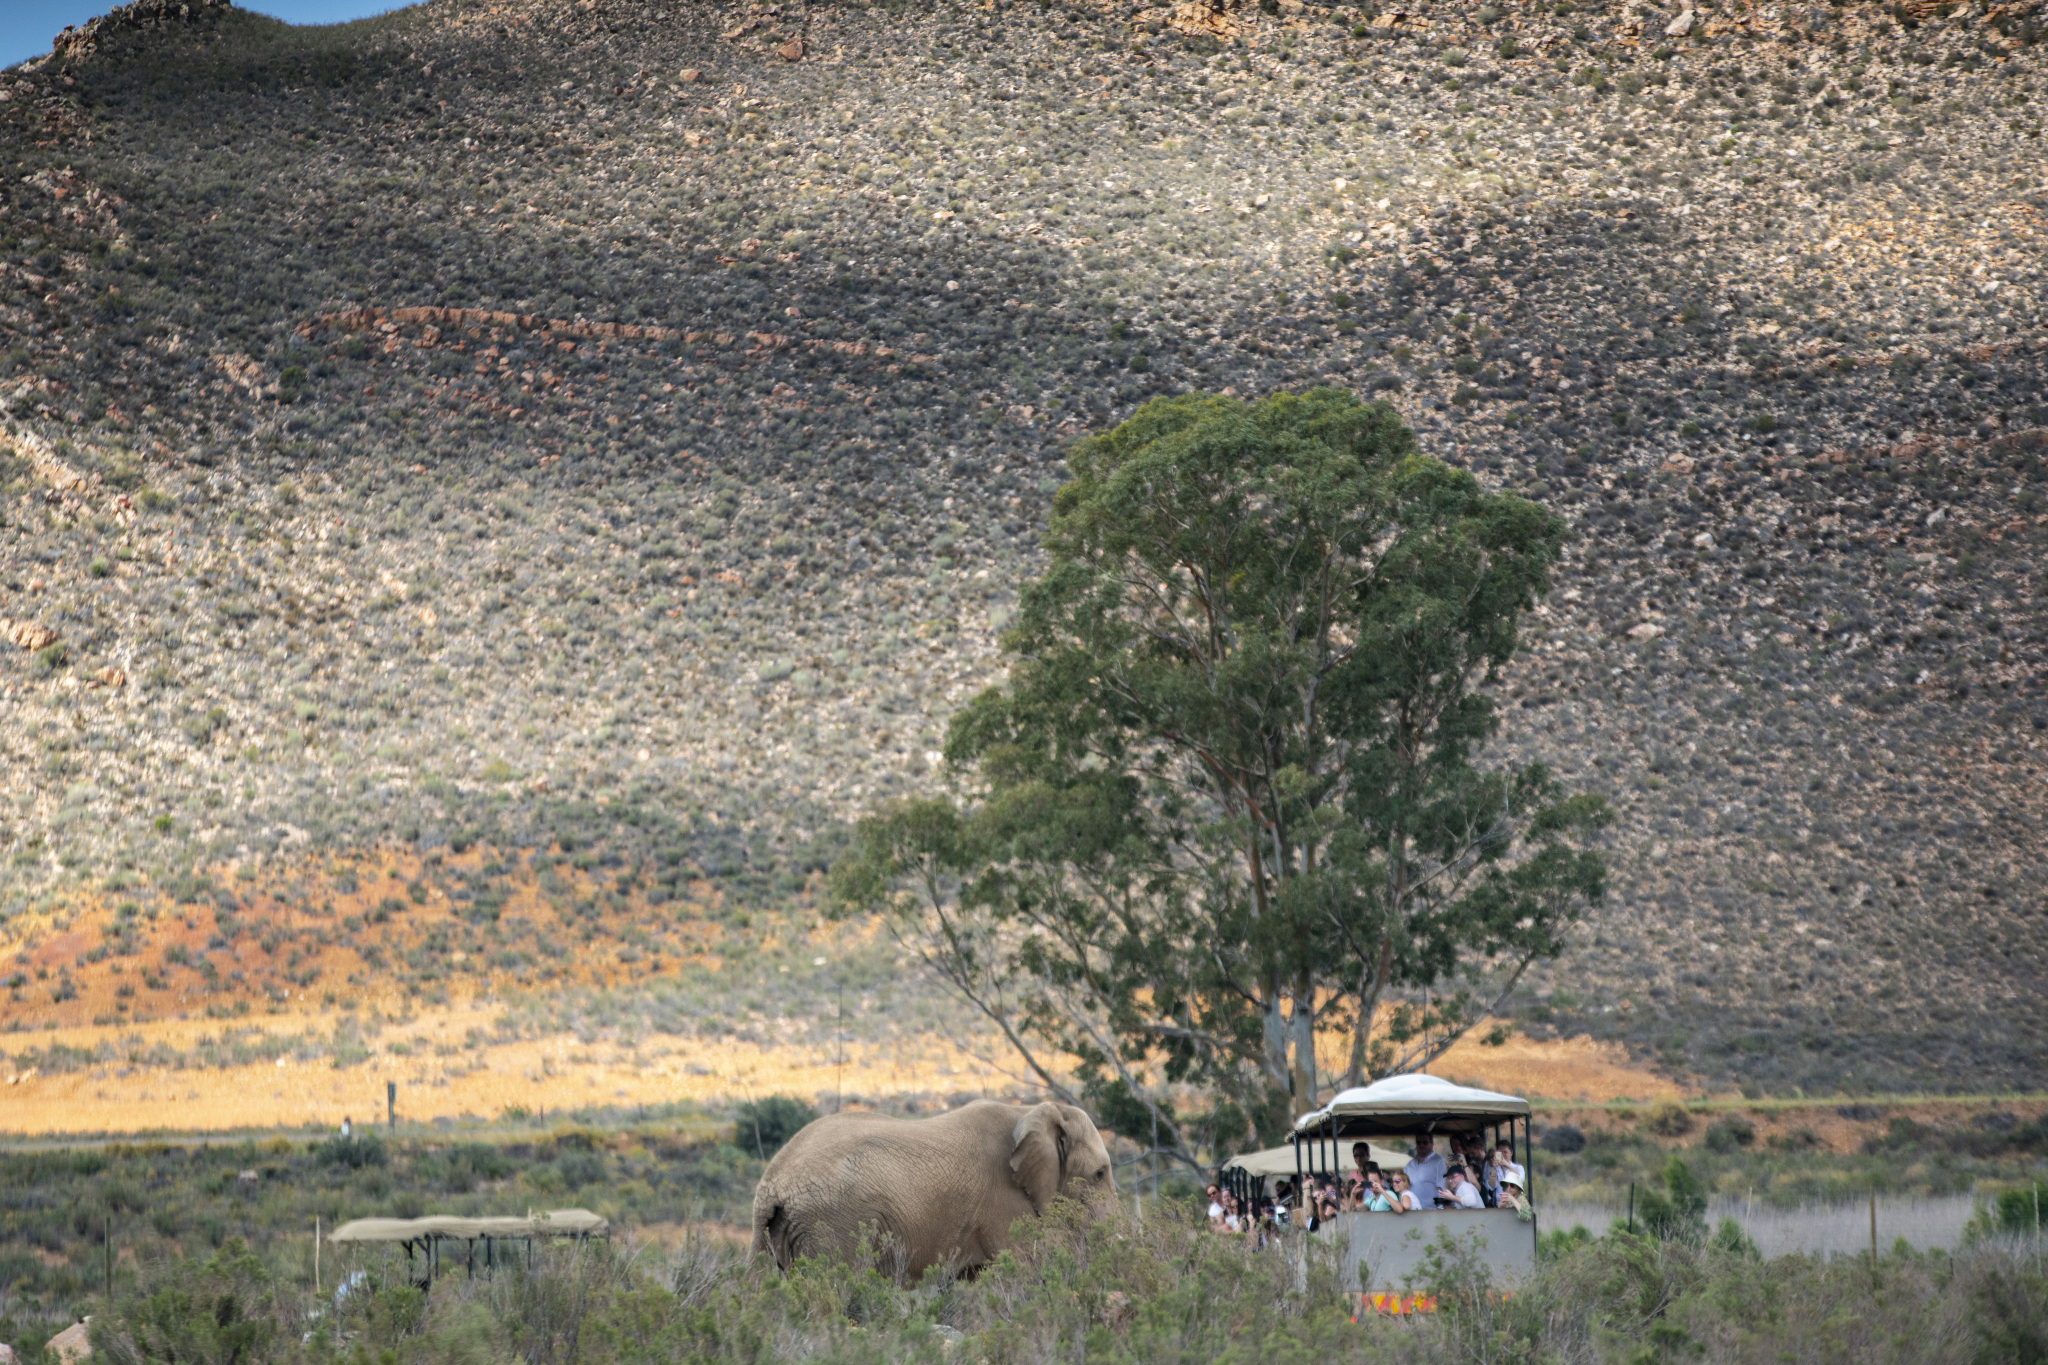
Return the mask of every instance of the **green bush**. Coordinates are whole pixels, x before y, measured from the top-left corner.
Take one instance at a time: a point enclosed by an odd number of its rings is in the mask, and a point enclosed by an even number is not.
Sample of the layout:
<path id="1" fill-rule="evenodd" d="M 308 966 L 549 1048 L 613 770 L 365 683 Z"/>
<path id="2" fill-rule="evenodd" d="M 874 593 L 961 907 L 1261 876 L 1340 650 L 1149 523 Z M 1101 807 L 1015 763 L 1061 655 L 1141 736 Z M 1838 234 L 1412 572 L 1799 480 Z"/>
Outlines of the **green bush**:
<path id="1" fill-rule="evenodd" d="M 120 1365 L 240 1365 L 272 1359 L 288 1309 L 278 1301 L 267 1267 L 237 1238 L 226 1238 L 209 1259 L 174 1261 L 163 1279 L 140 1300 L 128 1303 L 118 1317 L 95 1316 L 89 1333 L 94 1358 Z"/>
<path id="2" fill-rule="evenodd" d="M 817 1110 L 794 1099 L 782 1096 L 771 1096 L 761 1100 L 744 1103 L 734 1111 L 734 1144 L 764 1160 L 774 1155 L 799 1130 L 819 1117 Z"/>
<path id="3" fill-rule="evenodd" d="M 315 1153 L 317 1163 L 328 1166 L 343 1166 L 354 1170 L 388 1165 L 389 1156 L 384 1144 L 375 1134 L 335 1136 L 320 1144 Z"/>
<path id="4" fill-rule="evenodd" d="M 2048 1228 L 2048 1182 L 2037 1181 L 2025 1187 L 2000 1193 L 1992 1203 L 1989 1221 L 1993 1230 L 2003 1233 L 2025 1235 L 2038 1235 Z"/>
<path id="5" fill-rule="evenodd" d="M 1695 1123 L 1692 1116 L 1683 1106 L 1667 1101 L 1654 1107 L 1644 1121 L 1645 1128 L 1655 1135 L 1668 1138 L 1681 1136 L 1691 1131 Z"/>
<path id="6" fill-rule="evenodd" d="M 1706 1238 L 1707 1190 L 1682 1159 L 1673 1155 L 1662 1172 L 1663 1190 L 1650 1189 L 1641 1193 L 1636 1206 L 1636 1220 L 1651 1236 L 1659 1240 L 1698 1244 Z"/>
<path id="7" fill-rule="evenodd" d="M 1718 1120 L 1708 1126 L 1703 1138 L 1704 1143 L 1709 1150 L 1718 1153 L 1726 1153 L 1753 1145 L 1755 1141 L 1755 1129 L 1750 1121 L 1739 1116 L 1729 1116 Z"/>

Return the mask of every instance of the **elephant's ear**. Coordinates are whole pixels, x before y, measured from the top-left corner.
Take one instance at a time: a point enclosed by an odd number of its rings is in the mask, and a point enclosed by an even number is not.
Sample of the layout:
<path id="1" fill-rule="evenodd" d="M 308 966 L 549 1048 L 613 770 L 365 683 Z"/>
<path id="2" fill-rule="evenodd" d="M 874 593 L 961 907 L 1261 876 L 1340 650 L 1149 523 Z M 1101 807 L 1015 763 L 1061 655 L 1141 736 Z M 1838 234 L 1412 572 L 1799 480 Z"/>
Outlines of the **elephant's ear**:
<path id="1" fill-rule="evenodd" d="M 1013 1149 L 1009 1164 L 1015 1182 L 1025 1195 L 1035 1212 L 1042 1213 L 1058 1194 L 1068 1141 L 1060 1106 L 1050 1101 L 1032 1107 L 1019 1118 L 1013 1131 Z"/>

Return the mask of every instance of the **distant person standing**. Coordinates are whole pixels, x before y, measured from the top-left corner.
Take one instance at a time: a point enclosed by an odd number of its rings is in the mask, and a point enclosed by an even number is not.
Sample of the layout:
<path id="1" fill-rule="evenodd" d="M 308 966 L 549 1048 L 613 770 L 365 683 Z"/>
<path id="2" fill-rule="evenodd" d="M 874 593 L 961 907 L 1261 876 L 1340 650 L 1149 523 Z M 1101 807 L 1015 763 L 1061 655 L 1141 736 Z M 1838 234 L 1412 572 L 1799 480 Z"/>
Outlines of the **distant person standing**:
<path id="1" fill-rule="evenodd" d="M 1408 1183 L 1420 1207 L 1426 1209 L 1434 1207 L 1437 1196 L 1442 1191 L 1446 1168 L 1444 1157 L 1434 1149 L 1434 1138 L 1425 1132 L 1415 1138 L 1413 1155 L 1404 1168 Z"/>
<path id="2" fill-rule="evenodd" d="M 340 1136 L 345 1139 L 352 1137 L 352 1124 L 350 1118 L 345 1116 L 340 1128 Z"/>

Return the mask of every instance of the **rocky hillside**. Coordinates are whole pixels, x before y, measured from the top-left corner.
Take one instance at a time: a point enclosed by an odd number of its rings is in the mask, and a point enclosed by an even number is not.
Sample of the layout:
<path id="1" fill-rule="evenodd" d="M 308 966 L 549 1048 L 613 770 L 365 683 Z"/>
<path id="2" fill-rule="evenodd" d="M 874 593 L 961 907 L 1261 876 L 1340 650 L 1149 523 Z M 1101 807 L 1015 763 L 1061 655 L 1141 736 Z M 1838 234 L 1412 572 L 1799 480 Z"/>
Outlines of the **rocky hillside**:
<path id="1" fill-rule="evenodd" d="M 533 850 L 662 895 L 701 879 L 721 906 L 787 903 L 869 803 L 929 781 L 949 711 L 984 684 L 1067 440 L 1164 391 L 1344 384 L 1394 401 L 1435 453 L 1565 510 L 1579 528 L 1569 569 L 1510 679 L 1513 753 L 1541 755 L 1618 803 L 1615 894 L 1517 1008 L 1524 1028 L 1617 1036 L 1679 1073 L 1766 1090 L 2034 1086 L 2048 1057 L 2041 822 L 2048 813 L 2048 443 L 2042 5 L 1364 5 L 753 6 L 438 0 L 370 22 L 299 31 L 218 3 L 128 6 L 0 78 L 0 391 L 10 456 L 0 461 L 0 777 L 1 903 L 19 1025 L 45 1010 L 55 931 L 84 901 L 212 898 L 232 917 L 236 870 L 382 847 Z"/>

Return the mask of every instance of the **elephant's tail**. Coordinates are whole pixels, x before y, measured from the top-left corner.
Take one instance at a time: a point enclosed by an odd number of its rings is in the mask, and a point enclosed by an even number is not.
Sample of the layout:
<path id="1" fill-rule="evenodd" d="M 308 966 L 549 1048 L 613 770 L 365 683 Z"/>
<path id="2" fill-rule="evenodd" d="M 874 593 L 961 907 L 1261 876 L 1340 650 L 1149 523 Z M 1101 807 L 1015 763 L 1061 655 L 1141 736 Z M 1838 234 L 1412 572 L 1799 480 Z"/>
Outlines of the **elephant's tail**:
<path id="1" fill-rule="evenodd" d="M 757 1188 L 753 1210 L 752 1254 L 757 1255 L 772 1255 L 780 1269 L 789 1271 L 795 1260 L 790 1216 L 785 1202 L 763 1181 Z"/>

